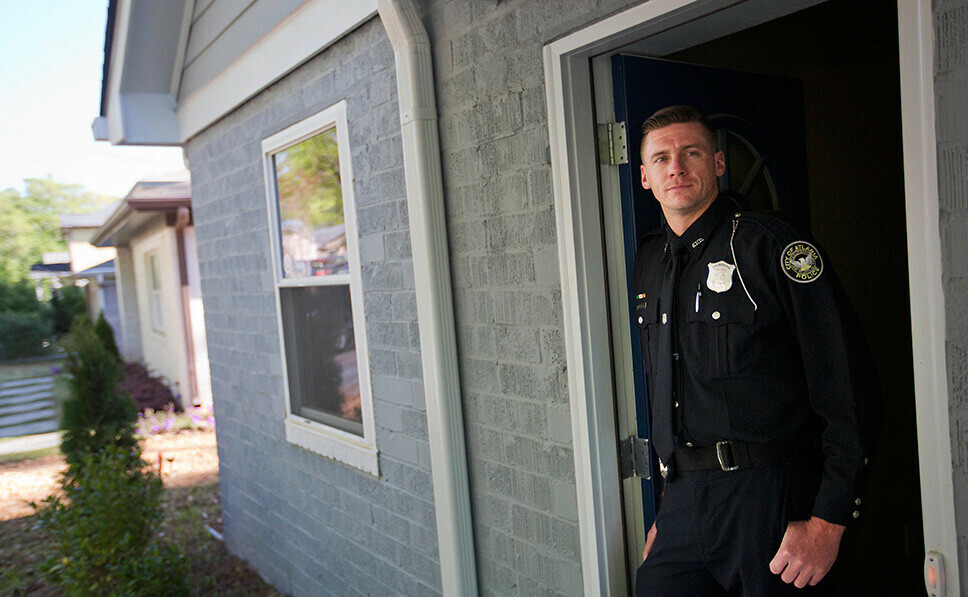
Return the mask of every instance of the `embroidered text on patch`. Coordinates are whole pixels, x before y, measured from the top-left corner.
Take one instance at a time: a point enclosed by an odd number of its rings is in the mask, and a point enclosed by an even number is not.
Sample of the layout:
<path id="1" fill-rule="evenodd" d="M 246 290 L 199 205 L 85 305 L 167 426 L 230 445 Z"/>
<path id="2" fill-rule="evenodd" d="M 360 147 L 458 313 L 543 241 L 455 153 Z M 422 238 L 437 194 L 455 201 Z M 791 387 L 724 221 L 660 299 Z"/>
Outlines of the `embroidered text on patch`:
<path id="1" fill-rule="evenodd" d="M 784 272 L 788 277 L 797 282 L 806 283 L 814 281 L 821 275 L 823 268 L 822 260 L 818 251 L 812 244 L 804 241 L 796 241 L 786 246 L 781 255 L 781 265 Z"/>

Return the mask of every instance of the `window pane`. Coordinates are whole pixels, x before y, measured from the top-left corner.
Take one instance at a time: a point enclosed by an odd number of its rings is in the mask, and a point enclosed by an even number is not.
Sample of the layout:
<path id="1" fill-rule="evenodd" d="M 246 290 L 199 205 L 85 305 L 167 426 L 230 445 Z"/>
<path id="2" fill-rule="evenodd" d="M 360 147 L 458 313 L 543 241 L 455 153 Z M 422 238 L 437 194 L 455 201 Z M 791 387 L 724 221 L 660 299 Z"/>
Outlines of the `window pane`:
<path id="1" fill-rule="evenodd" d="M 335 128 L 331 128 L 272 156 L 276 175 L 283 258 L 283 278 L 333 275 L 348 272 L 346 237 L 340 177 L 338 148 Z"/>
<path id="2" fill-rule="evenodd" d="M 363 433 L 361 404 L 349 285 L 334 285 L 293 288 L 280 288 L 284 337 L 288 370 L 291 409 L 294 414 L 347 431 L 362 437 Z"/>

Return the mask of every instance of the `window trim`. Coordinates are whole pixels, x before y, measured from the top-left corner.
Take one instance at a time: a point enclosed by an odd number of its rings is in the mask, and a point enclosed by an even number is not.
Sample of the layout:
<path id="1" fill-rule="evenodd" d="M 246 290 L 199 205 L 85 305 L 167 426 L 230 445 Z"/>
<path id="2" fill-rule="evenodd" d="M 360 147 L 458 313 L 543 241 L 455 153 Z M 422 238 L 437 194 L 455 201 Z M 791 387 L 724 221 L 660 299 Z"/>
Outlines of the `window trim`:
<path id="1" fill-rule="evenodd" d="M 161 263 L 158 250 L 154 249 L 144 253 L 147 283 L 148 314 L 152 332 L 164 335 L 165 327 L 164 302 L 163 297 Z"/>
<path id="2" fill-rule="evenodd" d="M 353 173 L 346 112 L 347 100 L 341 101 L 264 139 L 261 146 L 266 188 L 266 202 L 269 219 L 270 249 L 286 410 L 284 423 L 287 441 L 324 456 L 360 469 L 378 477 L 379 470 L 369 366 L 356 207 L 353 191 Z M 280 289 L 285 288 L 348 284 L 352 309 L 363 426 L 363 437 L 292 413 Z M 336 128 L 344 218 L 346 232 L 349 273 L 317 277 L 284 278 L 282 268 L 282 241 L 273 156 L 332 127 Z"/>

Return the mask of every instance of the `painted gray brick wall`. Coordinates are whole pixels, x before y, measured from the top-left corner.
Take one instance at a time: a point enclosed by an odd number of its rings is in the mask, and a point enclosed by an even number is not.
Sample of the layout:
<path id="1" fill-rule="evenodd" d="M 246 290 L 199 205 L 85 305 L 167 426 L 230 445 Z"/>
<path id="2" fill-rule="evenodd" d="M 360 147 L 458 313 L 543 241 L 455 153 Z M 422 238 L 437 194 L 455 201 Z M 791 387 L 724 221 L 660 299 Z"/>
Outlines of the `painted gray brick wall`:
<path id="1" fill-rule="evenodd" d="M 296 596 L 433 595 L 441 591 L 413 282 L 393 54 L 382 23 L 374 18 L 191 140 L 187 148 L 193 179 L 193 202 L 218 431 L 222 497 L 228 545 L 281 590 Z M 261 140 L 345 98 L 348 102 L 348 116 L 360 234 L 365 308 L 381 474 L 379 479 L 286 442 L 283 425 L 285 407 L 261 150 Z"/>
<path id="2" fill-rule="evenodd" d="M 952 454 L 955 471 L 956 520 L 962 583 L 968 578 L 968 241 L 968 116 L 965 109 L 965 99 L 968 95 L 968 0 L 936 0 L 933 4 L 935 36 L 935 58 L 936 128 L 938 147 L 939 187 L 943 280 L 945 294 L 947 367 L 949 378 Z"/>
<path id="3" fill-rule="evenodd" d="M 447 0 L 424 4 L 425 20 L 433 47 L 460 362 L 479 579 L 481 595 L 580 595 L 582 590 L 573 447 L 565 368 L 562 312 L 542 55 L 543 44 L 622 9 L 632 2 L 598 2 L 594 0 L 491 1 Z"/>

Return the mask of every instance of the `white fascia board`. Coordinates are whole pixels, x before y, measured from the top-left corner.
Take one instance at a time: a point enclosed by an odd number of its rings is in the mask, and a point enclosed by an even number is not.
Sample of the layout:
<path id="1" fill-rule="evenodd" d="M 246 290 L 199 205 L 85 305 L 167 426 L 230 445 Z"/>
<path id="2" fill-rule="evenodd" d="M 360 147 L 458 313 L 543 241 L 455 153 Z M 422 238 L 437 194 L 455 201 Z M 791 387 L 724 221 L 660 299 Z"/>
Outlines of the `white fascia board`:
<path id="1" fill-rule="evenodd" d="M 95 119 L 92 129 L 96 140 L 108 140 L 114 145 L 179 145 L 179 139 L 175 110 L 176 102 L 168 91 L 170 82 L 162 86 L 166 91 L 125 91 L 124 86 L 124 75 L 126 68 L 137 70 L 139 65 L 129 65 L 128 49 L 132 34 L 136 36 L 138 24 L 134 23 L 132 5 L 135 0 L 120 0 L 117 9 L 108 77 L 108 90 L 106 116 Z M 141 26 L 156 26 L 155 22 L 144 22 Z M 187 26 L 183 18 L 182 27 Z"/>
<path id="2" fill-rule="evenodd" d="M 377 13 L 377 0 L 360 0 L 356 2 L 334 2 L 330 0 L 308 0 L 205 85 L 184 99 L 177 108 L 178 134 L 180 141 L 186 141 L 253 96 L 319 52 L 332 44 Z"/>

